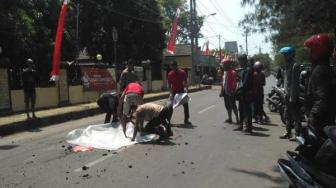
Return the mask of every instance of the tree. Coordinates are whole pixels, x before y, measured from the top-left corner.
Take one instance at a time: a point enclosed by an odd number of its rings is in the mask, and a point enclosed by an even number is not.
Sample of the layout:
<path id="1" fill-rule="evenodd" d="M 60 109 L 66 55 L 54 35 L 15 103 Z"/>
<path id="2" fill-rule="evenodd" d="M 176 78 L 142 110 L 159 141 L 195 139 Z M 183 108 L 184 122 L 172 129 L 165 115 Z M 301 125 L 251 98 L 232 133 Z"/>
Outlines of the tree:
<path id="1" fill-rule="evenodd" d="M 336 18 L 336 12 L 334 11 L 336 7 L 336 1 L 330 0 L 321 1 L 311 0 L 276 0 L 272 1 L 264 0 L 242 0 L 242 6 L 249 4 L 255 6 L 255 11 L 246 15 L 244 19 L 240 22 L 240 25 L 254 32 L 270 32 L 271 36 L 270 38 L 274 45 L 276 50 L 283 46 L 290 44 L 299 49 L 303 46 L 303 41 L 310 35 L 322 32 L 327 33 L 336 32 L 336 27 L 333 23 Z"/>
<path id="2" fill-rule="evenodd" d="M 94 1 L 83 1 L 80 5 L 81 12 L 80 21 L 80 40 L 81 48 L 87 48 L 89 55 L 93 57 L 98 53 L 102 54 L 105 61 L 113 61 L 114 55 L 113 47 L 112 28 L 115 27 L 118 31 L 117 56 L 118 67 L 120 67 L 121 62 L 130 58 L 140 61 L 150 59 L 152 63 L 153 70 L 160 70 L 161 65 L 162 53 L 165 38 L 163 25 L 159 7 L 156 0 L 139 0 L 135 1 L 131 0 L 125 0 L 121 1 L 115 0 L 96 0 Z M 161 76 L 161 71 L 153 71 L 153 77 L 157 78 Z"/>

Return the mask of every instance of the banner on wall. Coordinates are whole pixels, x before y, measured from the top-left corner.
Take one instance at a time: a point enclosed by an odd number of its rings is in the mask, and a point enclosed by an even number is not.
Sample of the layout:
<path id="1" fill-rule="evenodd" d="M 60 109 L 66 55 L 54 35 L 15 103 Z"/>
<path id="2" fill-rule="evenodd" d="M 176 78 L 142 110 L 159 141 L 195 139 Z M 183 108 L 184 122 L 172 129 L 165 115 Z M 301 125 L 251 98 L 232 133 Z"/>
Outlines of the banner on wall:
<path id="1" fill-rule="evenodd" d="M 83 86 L 85 91 L 111 91 L 115 89 L 116 89 L 116 85 L 115 76 L 113 69 L 106 69 L 87 67 L 81 67 Z"/>

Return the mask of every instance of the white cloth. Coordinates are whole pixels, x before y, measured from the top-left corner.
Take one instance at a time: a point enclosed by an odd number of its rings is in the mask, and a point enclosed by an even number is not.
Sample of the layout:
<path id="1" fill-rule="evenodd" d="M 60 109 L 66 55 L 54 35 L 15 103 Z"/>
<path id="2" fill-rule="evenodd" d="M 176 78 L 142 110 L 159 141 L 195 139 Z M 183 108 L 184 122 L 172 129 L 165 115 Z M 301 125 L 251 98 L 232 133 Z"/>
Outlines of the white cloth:
<path id="1" fill-rule="evenodd" d="M 125 138 L 122 128 L 121 124 L 117 122 L 117 123 L 108 124 L 92 125 L 82 129 L 76 129 L 68 133 L 66 137 L 66 141 L 71 144 L 84 146 L 98 148 L 96 149 L 116 150 L 125 146 L 129 146 L 138 143 L 142 143 L 151 141 L 155 140 L 159 138 L 159 136 L 155 134 L 150 134 L 142 136 L 138 133 L 138 134 L 134 142 L 132 142 L 130 137 L 133 137 L 134 126 L 131 122 L 127 124 L 126 134 L 129 138 Z"/>
<path id="2" fill-rule="evenodd" d="M 173 102 L 173 109 L 174 109 L 179 106 L 189 102 L 190 101 L 190 97 L 186 94 L 188 93 L 177 93 L 179 94 L 175 94 Z"/>

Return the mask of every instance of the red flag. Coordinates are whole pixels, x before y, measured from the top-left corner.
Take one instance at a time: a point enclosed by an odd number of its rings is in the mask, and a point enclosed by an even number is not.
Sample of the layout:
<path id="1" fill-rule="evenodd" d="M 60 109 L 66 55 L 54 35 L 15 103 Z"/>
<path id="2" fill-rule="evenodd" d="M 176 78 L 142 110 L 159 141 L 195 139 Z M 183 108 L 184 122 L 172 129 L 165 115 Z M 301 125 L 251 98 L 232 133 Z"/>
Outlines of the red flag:
<path id="1" fill-rule="evenodd" d="M 56 35 L 55 42 L 53 57 L 52 67 L 51 78 L 50 80 L 53 81 L 57 81 L 59 78 L 59 71 L 60 67 L 59 63 L 61 52 L 61 46 L 63 33 L 64 27 L 65 17 L 67 9 L 67 6 L 69 2 L 69 0 L 64 0 L 62 5 L 61 10 L 59 17 Z"/>
<path id="2" fill-rule="evenodd" d="M 167 51 L 172 54 L 174 54 L 176 42 L 177 33 L 177 29 L 180 13 L 180 9 L 178 8 L 176 12 L 176 13 L 173 23 L 172 28 L 170 34 L 170 38 L 167 45 Z"/>
<path id="3" fill-rule="evenodd" d="M 206 49 L 204 55 L 209 56 L 210 52 L 209 54 L 209 40 L 206 44 Z"/>

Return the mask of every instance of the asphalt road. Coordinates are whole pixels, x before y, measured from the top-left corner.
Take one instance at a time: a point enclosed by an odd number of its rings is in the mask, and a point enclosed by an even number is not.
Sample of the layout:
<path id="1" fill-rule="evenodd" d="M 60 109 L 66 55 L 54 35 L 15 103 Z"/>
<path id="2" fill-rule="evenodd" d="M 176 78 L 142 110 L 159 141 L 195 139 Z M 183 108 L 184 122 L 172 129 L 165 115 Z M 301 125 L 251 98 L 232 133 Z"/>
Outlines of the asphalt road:
<path id="1" fill-rule="evenodd" d="M 183 120 L 183 108 L 181 107 L 176 110 L 173 117 L 174 128 L 173 126 L 174 136 L 170 141 L 164 144 L 140 144 L 118 151 L 94 150 L 93 152 L 73 153 L 66 148 L 70 145 L 65 142 L 65 135 L 73 129 L 103 122 L 104 116 L 100 115 L 51 126 L 30 132 L 26 132 L 6 137 L 0 139 L 0 187 L 37 187 L 41 188 L 88 187 L 112 187 L 121 188 L 125 187 L 154 188 L 182 187 L 199 188 L 207 187 L 230 188 L 272 188 L 288 187 L 287 183 L 282 179 L 276 165 L 277 159 L 285 156 L 285 151 L 293 148 L 295 144 L 278 138 L 284 129 L 277 114 L 269 114 L 272 122 L 268 125 L 255 125 L 255 130 L 252 135 L 232 131 L 235 125 L 223 123 L 227 116 L 222 99 L 218 97 L 219 88 L 215 87 L 212 89 L 190 94 L 191 98 L 190 108 L 192 127 L 186 127 L 180 124 Z M 82 166 L 90 166 L 83 171 Z"/>

